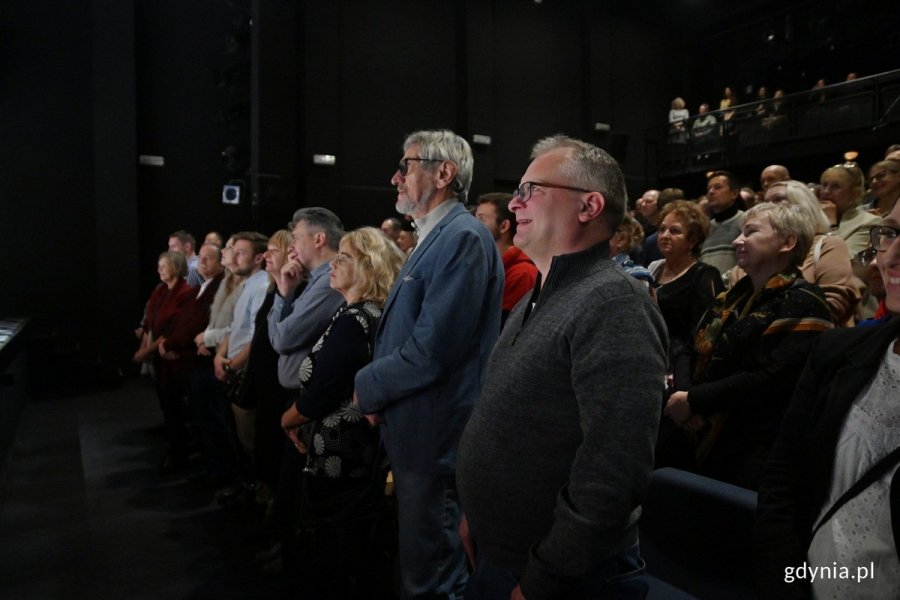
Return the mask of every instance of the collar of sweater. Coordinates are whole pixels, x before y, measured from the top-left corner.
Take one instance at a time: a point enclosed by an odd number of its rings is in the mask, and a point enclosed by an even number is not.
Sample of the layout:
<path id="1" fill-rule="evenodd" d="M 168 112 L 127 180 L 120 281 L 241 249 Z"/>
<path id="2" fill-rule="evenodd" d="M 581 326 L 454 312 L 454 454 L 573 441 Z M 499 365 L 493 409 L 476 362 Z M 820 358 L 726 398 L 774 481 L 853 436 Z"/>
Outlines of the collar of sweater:
<path id="1" fill-rule="evenodd" d="M 719 213 L 713 215 L 713 220 L 719 223 L 723 222 L 735 216 L 739 209 L 737 202 L 734 202 L 730 207 Z"/>
<path id="2" fill-rule="evenodd" d="M 541 285 L 541 277 L 539 273 L 537 288 L 549 290 L 563 286 L 572 281 L 577 281 L 601 270 L 605 264 L 612 264 L 604 261 L 609 257 L 609 250 L 608 241 L 603 241 L 582 251 L 553 257 L 547 278 L 546 283 Z"/>

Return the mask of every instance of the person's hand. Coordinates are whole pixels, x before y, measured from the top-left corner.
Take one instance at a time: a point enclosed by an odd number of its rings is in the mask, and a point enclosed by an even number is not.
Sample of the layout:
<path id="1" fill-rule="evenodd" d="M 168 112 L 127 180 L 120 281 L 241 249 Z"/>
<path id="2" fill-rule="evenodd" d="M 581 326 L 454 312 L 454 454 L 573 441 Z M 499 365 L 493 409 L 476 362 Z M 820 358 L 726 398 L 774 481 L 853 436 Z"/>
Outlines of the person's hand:
<path id="1" fill-rule="evenodd" d="M 295 253 L 291 250 L 289 253 L 289 259 L 284 265 L 278 275 L 276 283 L 279 293 L 282 297 L 287 298 L 293 293 L 302 280 L 305 272 L 303 266 L 300 262 Z"/>
<path id="2" fill-rule="evenodd" d="M 135 329 L 134 330 L 133 332 L 136 338 L 140 339 L 142 338 L 144 333 L 144 329 L 140 326 Z"/>
<path id="3" fill-rule="evenodd" d="M 215 377 L 219 380 L 224 382 L 228 379 L 228 374 L 225 369 L 225 366 L 230 366 L 231 361 L 223 356 L 217 355 L 214 359 L 214 369 Z"/>
<path id="4" fill-rule="evenodd" d="M 372 428 L 376 427 L 381 424 L 384 423 L 384 419 L 382 413 L 375 413 L 371 414 L 364 414 L 364 416 L 369 423 Z M 354 389 L 352 400 L 352 405 L 359 409 L 359 403 L 357 394 Z"/>
<path id="5" fill-rule="evenodd" d="M 203 345 L 200 345 L 197 350 L 197 354 L 201 356 L 211 356 L 211 353 L 207 347 Z"/>
<path id="6" fill-rule="evenodd" d="M 141 346 L 135 353 L 133 357 L 133 362 L 140 364 L 146 361 L 147 352 L 144 346 Z"/>
<path id="7" fill-rule="evenodd" d="M 459 526 L 458 531 L 464 551 L 470 566 L 474 571 L 475 567 L 475 546 L 468 526 L 466 514 L 463 514 Z"/>
<path id="8" fill-rule="evenodd" d="M 820 200 L 820 206 L 822 210 L 825 214 L 828 219 L 830 224 L 838 224 L 837 206 L 832 201 L 828 200 Z"/>
<path id="9" fill-rule="evenodd" d="M 683 425 L 683 429 L 687 431 L 696 432 L 702 429 L 707 426 L 708 422 L 702 415 L 694 415 Z"/>
<path id="10" fill-rule="evenodd" d="M 519 585 L 517 585 L 512 591 L 510 595 L 510 600 L 526 600 L 523 594 Z"/>
<path id="11" fill-rule="evenodd" d="M 682 427 L 692 416 L 690 406 L 688 403 L 688 392 L 684 391 L 675 391 L 669 398 L 665 406 L 664 414 L 673 420 L 678 427 Z"/>
<path id="12" fill-rule="evenodd" d="M 284 413 L 281 418 L 281 426 L 286 435 L 291 441 L 299 453 L 306 454 L 308 449 L 299 437 L 300 425 L 309 420 L 297 410 L 296 405 L 292 403 Z"/>

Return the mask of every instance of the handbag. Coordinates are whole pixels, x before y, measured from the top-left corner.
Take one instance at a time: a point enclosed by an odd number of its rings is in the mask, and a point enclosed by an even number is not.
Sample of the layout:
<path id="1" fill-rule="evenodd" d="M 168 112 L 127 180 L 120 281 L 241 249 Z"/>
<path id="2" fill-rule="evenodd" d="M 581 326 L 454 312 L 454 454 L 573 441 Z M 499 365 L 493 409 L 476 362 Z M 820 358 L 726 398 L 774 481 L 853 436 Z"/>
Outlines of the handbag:
<path id="1" fill-rule="evenodd" d="M 247 394 L 250 386 L 251 377 L 248 369 L 245 367 L 231 372 L 226 382 L 225 394 L 228 401 L 240 408 L 247 410 L 256 408 L 256 399 L 254 394 Z"/>

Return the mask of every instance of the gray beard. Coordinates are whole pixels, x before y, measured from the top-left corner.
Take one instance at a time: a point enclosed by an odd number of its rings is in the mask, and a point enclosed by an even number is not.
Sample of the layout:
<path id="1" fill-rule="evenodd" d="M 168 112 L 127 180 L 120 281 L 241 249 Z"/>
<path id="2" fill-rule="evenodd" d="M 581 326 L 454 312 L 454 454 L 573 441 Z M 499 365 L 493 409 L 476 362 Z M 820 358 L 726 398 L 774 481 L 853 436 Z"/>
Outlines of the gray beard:
<path id="1" fill-rule="evenodd" d="M 433 187 L 426 191 L 418 202 L 410 199 L 404 200 L 398 200 L 395 206 L 398 213 L 411 216 L 414 218 L 424 216 L 424 212 L 437 190 Z"/>

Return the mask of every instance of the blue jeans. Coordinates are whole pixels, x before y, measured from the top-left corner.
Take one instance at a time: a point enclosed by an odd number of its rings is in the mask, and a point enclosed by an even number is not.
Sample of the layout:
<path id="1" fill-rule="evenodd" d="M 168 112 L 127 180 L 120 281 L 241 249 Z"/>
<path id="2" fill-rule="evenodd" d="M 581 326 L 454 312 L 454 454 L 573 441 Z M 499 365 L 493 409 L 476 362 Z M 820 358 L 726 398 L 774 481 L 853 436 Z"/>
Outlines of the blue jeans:
<path id="1" fill-rule="evenodd" d="M 643 600 L 649 592 L 649 586 L 644 575 L 644 562 L 639 555 L 639 545 L 635 544 L 600 564 L 595 572 L 589 577 L 574 582 L 572 592 L 566 597 L 576 599 Z M 465 591 L 465 600 L 508 600 L 511 592 L 519 582 L 512 572 L 493 565 L 480 553 L 477 559 L 476 569 L 470 578 Z"/>
<path id="2" fill-rule="evenodd" d="M 467 571 L 458 528 L 461 515 L 454 475 L 414 473 L 394 470 L 394 487 L 398 505 L 399 523 L 399 551 L 402 595 L 405 600 L 424 598 L 445 598 L 449 600 L 461 598 L 466 583 Z"/>

